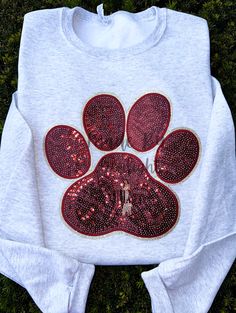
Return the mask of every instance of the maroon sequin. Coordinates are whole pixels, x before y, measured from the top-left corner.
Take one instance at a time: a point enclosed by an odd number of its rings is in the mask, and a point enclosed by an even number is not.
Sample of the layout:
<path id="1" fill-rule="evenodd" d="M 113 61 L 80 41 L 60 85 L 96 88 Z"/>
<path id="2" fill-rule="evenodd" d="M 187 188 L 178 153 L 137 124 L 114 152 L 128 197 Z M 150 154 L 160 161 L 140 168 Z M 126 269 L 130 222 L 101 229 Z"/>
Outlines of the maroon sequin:
<path id="1" fill-rule="evenodd" d="M 151 149 L 158 144 L 158 143 L 163 137 L 169 125 L 170 119 L 171 109 L 170 104 L 168 100 L 164 95 L 157 93 L 148 93 L 139 98 L 133 105 L 130 110 L 128 115 L 127 122 L 127 135 L 128 141 L 135 150 L 143 152 Z"/>
<path id="2" fill-rule="evenodd" d="M 178 202 L 173 192 L 161 183 L 152 178 L 145 166 L 138 157 L 130 153 L 114 152 L 105 155 L 100 160 L 92 173 L 78 180 L 67 189 L 62 200 L 62 214 L 65 220 L 72 228 L 80 233 L 90 236 L 97 236 L 115 231 L 123 231 L 139 237 L 143 237 L 150 238 L 159 236 L 169 231 L 176 223 L 179 212 Z"/>
<path id="3" fill-rule="evenodd" d="M 124 137 L 125 129 L 125 113 L 123 108 L 119 100 L 115 96 L 107 94 L 101 94 L 95 96 L 88 101 L 84 109 L 83 116 L 83 120 L 84 128 L 90 141 L 98 148 L 101 150 L 108 151 L 112 150 L 116 148 L 121 144 Z"/>
<path id="4" fill-rule="evenodd" d="M 65 125 L 57 125 L 50 129 L 45 138 L 45 146 L 46 156 L 51 167 L 59 175 L 66 178 L 80 178 L 68 187 L 63 197 L 61 207 L 62 215 L 66 223 L 77 232 L 89 236 L 100 236 L 116 231 L 123 231 L 137 237 L 150 238 L 160 237 L 170 231 L 176 224 L 179 217 L 179 203 L 175 194 L 166 186 L 152 177 L 141 160 L 132 153 L 118 152 L 110 152 L 101 157 L 94 170 L 86 176 L 82 176 L 89 170 L 91 162 L 89 149 L 82 134 L 72 127 Z M 100 94 L 90 99 L 84 107 L 83 116 L 83 123 L 85 131 L 89 139 L 97 148 L 103 151 L 109 151 L 117 148 L 123 140 L 127 125 L 127 138 L 131 146 L 136 150 L 142 152 L 150 150 L 160 142 L 160 146 L 157 149 L 154 160 L 155 170 L 159 178 L 168 183 L 176 183 L 181 181 L 189 175 L 198 161 L 200 145 L 198 138 L 191 130 L 183 129 L 174 130 L 164 138 L 166 132 L 170 122 L 171 112 L 170 101 L 163 95 L 155 92 L 145 94 L 134 103 L 129 112 L 126 125 L 125 124 L 125 112 L 119 100 L 114 96 L 107 94 Z"/>
<path id="5" fill-rule="evenodd" d="M 179 182 L 185 178 L 193 169 L 198 159 L 200 146 L 197 138 L 192 131 L 184 129 L 178 129 L 173 131 L 164 138 L 156 152 L 155 159 L 155 170 L 159 178 L 166 182 L 171 183 L 175 183 Z"/>
<path id="6" fill-rule="evenodd" d="M 87 172 L 90 166 L 90 154 L 88 146 L 84 138 L 81 133 L 72 127 L 67 125 L 56 125 L 50 129 L 47 133 L 45 137 L 45 151 L 47 159 L 52 169 L 59 175 L 65 178 L 69 178 L 69 179 L 81 177 L 83 175 Z"/>

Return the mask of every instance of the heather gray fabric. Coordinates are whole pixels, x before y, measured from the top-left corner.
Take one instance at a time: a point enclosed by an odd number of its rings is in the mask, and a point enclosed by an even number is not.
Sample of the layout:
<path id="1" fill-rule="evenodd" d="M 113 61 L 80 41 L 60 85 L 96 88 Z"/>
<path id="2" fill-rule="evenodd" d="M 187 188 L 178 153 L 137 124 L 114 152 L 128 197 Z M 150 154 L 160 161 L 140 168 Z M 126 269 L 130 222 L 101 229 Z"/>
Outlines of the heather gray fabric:
<path id="1" fill-rule="evenodd" d="M 165 8 L 151 7 L 142 12 L 134 13 L 119 11 L 104 17 L 100 5 L 97 9 L 98 14 L 88 11 L 81 7 L 36 10 L 25 14 L 20 44 L 18 70 L 18 86 L 12 97 L 1 139 L 0 162 L 1 187 L 0 196 L 0 272 L 26 288 L 43 313 L 84 313 L 88 294 L 96 265 L 161 264 L 157 267 L 141 274 L 150 295 L 153 313 L 190 313 L 207 313 L 220 286 L 235 259 L 235 217 L 234 204 L 236 200 L 235 131 L 231 112 L 218 80 L 211 75 L 210 62 L 209 30 L 206 19 Z M 52 126 L 60 124 L 73 126 L 87 139 L 82 122 L 83 108 L 88 99 L 99 93 L 108 93 L 117 96 L 123 105 L 126 115 L 135 100 L 143 94 L 151 91 L 161 93 L 170 99 L 172 110 L 171 120 L 167 134 L 178 128 L 190 128 L 198 135 L 201 145 L 201 152 L 199 162 L 187 179 L 177 184 L 165 184 L 177 195 L 180 205 L 180 216 L 178 222 L 172 230 L 163 236 L 149 239 L 133 236 L 125 232 L 113 232 L 104 236 L 85 236 L 71 229 L 60 216 L 61 197 L 74 180 L 64 179 L 53 172 L 44 156 L 44 136 Z M 135 154 L 144 164 L 152 162 L 156 147 L 143 154 L 126 145 L 115 149 Z M 94 145 L 89 144 L 92 162 L 88 173 L 92 172 L 98 161 L 106 152 L 98 150 Z M 76 16 L 72 25 L 72 13 Z M 151 175 L 157 179 L 154 170 Z"/>

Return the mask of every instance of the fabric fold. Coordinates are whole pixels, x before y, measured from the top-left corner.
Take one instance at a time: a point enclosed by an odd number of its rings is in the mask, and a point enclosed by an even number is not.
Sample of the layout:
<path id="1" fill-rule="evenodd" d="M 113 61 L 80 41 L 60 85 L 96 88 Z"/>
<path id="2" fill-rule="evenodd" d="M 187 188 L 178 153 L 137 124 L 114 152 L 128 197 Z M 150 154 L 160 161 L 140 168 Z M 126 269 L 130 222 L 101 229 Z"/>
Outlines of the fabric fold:
<path id="1" fill-rule="evenodd" d="M 32 132 L 29 126 L 20 111 L 17 101 L 17 90 L 12 95 L 11 102 L 2 133 L 0 155 L 0 180 L 1 184 L 0 195 L 0 272 L 7 277 L 15 281 L 27 290 L 39 308 L 45 313 L 62 313 L 69 312 L 84 313 L 88 292 L 95 270 L 95 265 L 80 262 L 76 259 L 58 251 L 46 247 L 43 235 L 43 224 L 41 219 L 40 200 L 38 194 L 35 164 L 34 144 Z"/>
<path id="2" fill-rule="evenodd" d="M 215 77 L 211 76 L 213 95 L 213 102 L 211 116 L 209 123 L 206 146 L 200 173 L 196 196 L 194 200 L 194 209 L 190 231 L 183 256 L 162 261 L 157 268 L 140 273 L 150 295 L 153 313 L 187 313 L 191 307 L 191 313 L 207 313 L 222 283 L 230 269 L 235 259 L 236 253 L 235 237 L 236 233 L 235 213 L 234 209 L 236 200 L 236 172 L 235 149 L 235 129 L 231 111 L 224 96 L 220 83 Z M 209 198 L 213 199 L 209 206 Z"/>

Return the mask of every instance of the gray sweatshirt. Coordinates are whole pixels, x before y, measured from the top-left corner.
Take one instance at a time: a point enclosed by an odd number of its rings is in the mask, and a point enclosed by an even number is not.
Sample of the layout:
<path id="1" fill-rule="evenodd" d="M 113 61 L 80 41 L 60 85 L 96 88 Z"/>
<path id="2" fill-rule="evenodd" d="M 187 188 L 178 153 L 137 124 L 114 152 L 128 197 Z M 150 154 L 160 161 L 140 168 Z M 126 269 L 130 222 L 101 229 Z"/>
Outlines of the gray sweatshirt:
<path id="1" fill-rule="evenodd" d="M 235 258 L 236 253 L 235 236 L 236 169 L 235 154 L 235 130 L 231 112 L 218 80 L 211 75 L 209 31 L 207 21 L 200 17 L 170 9 L 153 6 L 139 12 L 118 11 L 104 16 L 101 3 L 95 14 L 80 7 L 36 10 L 25 14 L 20 43 L 18 67 L 18 85 L 12 97 L 2 134 L 0 157 L 0 272 L 27 289 L 38 307 L 45 313 L 84 313 L 90 286 L 97 265 L 131 265 L 160 264 L 154 269 L 142 272 L 141 276 L 150 295 L 152 313 L 207 313 Z"/>

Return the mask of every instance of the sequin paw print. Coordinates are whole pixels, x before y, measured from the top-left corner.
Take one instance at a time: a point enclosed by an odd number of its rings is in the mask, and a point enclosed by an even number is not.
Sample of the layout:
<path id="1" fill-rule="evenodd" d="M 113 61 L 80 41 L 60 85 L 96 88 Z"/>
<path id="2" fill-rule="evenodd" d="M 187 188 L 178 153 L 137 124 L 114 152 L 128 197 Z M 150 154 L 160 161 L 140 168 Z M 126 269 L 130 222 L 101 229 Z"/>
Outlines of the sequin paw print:
<path id="1" fill-rule="evenodd" d="M 87 174 L 91 166 L 91 156 L 89 147 L 83 135 L 76 129 L 67 125 L 56 125 L 47 132 L 44 142 L 45 148 L 45 153 L 48 163 L 56 174 L 67 179 L 76 179 L 76 181 L 67 188 L 63 196 L 61 207 L 62 216 L 67 224 L 78 233 L 90 236 L 103 236 L 118 230 L 140 238 L 156 238 L 165 235 L 173 229 L 179 219 L 180 204 L 175 194 L 165 183 L 179 183 L 188 177 L 196 166 L 200 153 L 200 142 L 198 137 L 192 130 L 185 128 L 176 129 L 164 136 L 169 126 L 171 114 L 171 104 L 163 94 L 153 92 L 142 95 L 130 108 L 128 114 L 126 114 L 120 101 L 115 96 L 108 94 L 102 94 L 92 97 L 85 105 L 83 111 L 83 127 L 88 138 L 95 147 L 104 152 L 94 169 Z M 144 164 L 135 154 L 138 151 L 143 153 L 152 149 L 155 172 L 159 180 L 155 179 L 148 171 Z M 113 150 L 120 149 L 126 133 L 127 140 L 134 153 Z"/>

